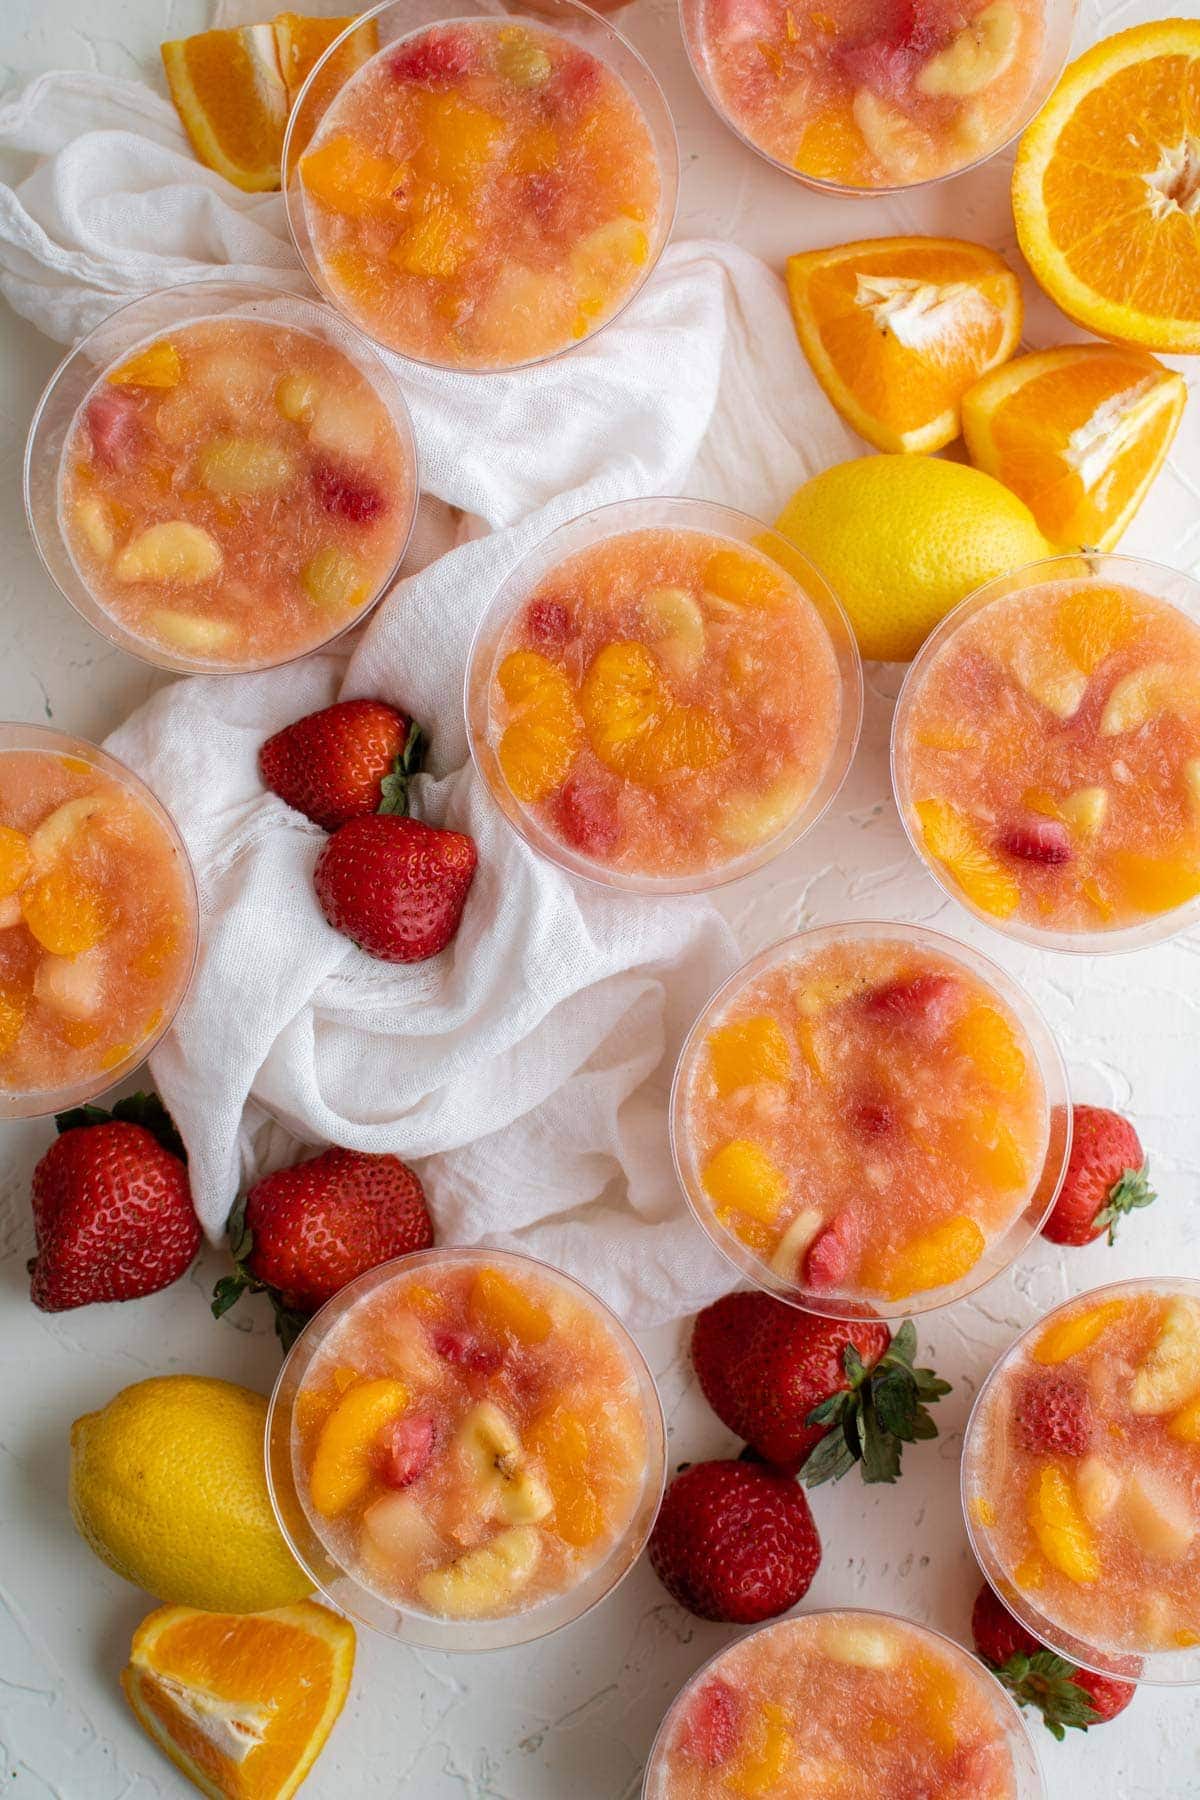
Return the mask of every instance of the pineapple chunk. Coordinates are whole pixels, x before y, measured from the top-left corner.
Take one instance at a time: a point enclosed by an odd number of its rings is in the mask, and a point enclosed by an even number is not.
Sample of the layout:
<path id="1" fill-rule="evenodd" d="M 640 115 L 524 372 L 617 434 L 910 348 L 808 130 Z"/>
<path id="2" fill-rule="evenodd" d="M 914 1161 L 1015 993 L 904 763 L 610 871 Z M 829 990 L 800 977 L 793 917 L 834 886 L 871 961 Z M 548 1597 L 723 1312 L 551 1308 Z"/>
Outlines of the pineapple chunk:
<path id="1" fill-rule="evenodd" d="M 1017 681 L 1031 697 L 1057 717 L 1064 720 L 1074 717 L 1086 693 L 1089 678 L 1062 650 L 1050 643 L 1030 638 L 1021 642 L 1010 657 L 1010 668 Z"/>
<path id="2" fill-rule="evenodd" d="M 679 675 L 691 674 L 699 665 L 704 655 L 705 631 L 703 616 L 694 596 L 686 588 L 665 586 L 652 590 L 643 597 L 642 605 L 646 620 L 648 639 L 655 644 L 657 654 Z"/>
<path id="3" fill-rule="evenodd" d="M 318 606 L 340 610 L 352 610 L 367 598 L 368 588 L 361 566 L 354 557 L 336 545 L 327 545 L 312 558 L 302 571 L 301 584 L 308 599 Z"/>
<path id="4" fill-rule="evenodd" d="M 783 776 L 760 792 L 734 791 L 721 801 L 718 811 L 718 829 L 724 841 L 738 848 L 748 850 L 775 837 L 787 827 L 804 805 L 808 797 L 807 785 L 793 776 Z"/>
<path id="5" fill-rule="evenodd" d="M 1146 665 L 1131 672 L 1115 684 L 1102 712 L 1099 729 L 1102 735 L 1111 736 L 1135 730 L 1158 714 L 1166 712 L 1176 713 L 1189 706 L 1195 707 L 1198 697 L 1197 684 L 1188 672 L 1164 663 Z"/>
<path id="6" fill-rule="evenodd" d="M 227 437 L 215 440 L 204 448 L 199 459 L 199 481 L 210 492 L 229 498 L 252 498 L 262 494 L 278 492 L 296 478 L 296 461 L 284 446 L 265 439 Z"/>
<path id="7" fill-rule="evenodd" d="M 1153 1416 L 1178 1412 L 1200 1389 L 1200 1304 L 1180 1296 L 1169 1303 L 1157 1340 L 1135 1375 L 1130 1397 L 1131 1411 L 1140 1416 Z"/>
<path id="8" fill-rule="evenodd" d="M 1109 809 L 1109 791 L 1099 785 L 1080 789 L 1069 795 L 1059 803 L 1059 815 L 1076 835 L 1084 839 L 1090 839 L 1096 836 L 1103 826 Z"/>
<path id="9" fill-rule="evenodd" d="M 199 655 L 214 654 L 232 645 L 235 634 L 234 627 L 226 621 L 164 609 L 155 609 L 149 616 L 148 624 L 155 636 L 179 649 Z"/>
<path id="10" fill-rule="evenodd" d="M 901 1659 L 900 1645 L 894 1634 L 875 1625 L 844 1619 L 826 1628 L 821 1637 L 822 1650 L 834 1661 L 861 1669 L 880 1670 L 896 1666 Z"/>
<path id="11" fill-rule="evenodd" d="M 77 502 L 73 510 L 73 515 L 76 527 L 92 552 L 102 561 L 107 561 L 115 549 L 115 540 L 109 513 L 103 502 L 94 496 L 86 496 Z"/>
<path id="12" fill-rule="evenodd" d="M 207 581 L 217 574 L 223 563 L 222 553 L 215 539 L 203 529 L 183 520 L 173 520 L 150 526 L 133 538 L 117 556 L 113 569 L 116 579 L 124 583 L 151 581 L 190 586 Z"/>
<path id="13" fill-rule="evenodd" d="M 312 410 L 309 416 L 308 440 L 318 448 L 352 461 L 366 461 L 373 453 L 376 437 L 376 413 L 370 401 L 365 396 L 335 391 L 321 391 L 313 396 Z"/>

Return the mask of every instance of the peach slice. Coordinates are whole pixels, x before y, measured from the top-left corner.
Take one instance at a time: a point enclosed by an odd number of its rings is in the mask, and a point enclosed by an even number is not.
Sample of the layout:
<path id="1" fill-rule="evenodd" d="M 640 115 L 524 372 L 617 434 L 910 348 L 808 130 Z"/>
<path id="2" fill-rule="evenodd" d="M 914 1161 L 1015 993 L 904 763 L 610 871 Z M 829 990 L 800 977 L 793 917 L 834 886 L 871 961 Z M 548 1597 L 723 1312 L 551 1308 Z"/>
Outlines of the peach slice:
<path id="1" fill-rule="evenodd" d="M 223 556 L 217 541 L 202 528 L 183 520 L 171 520 L 152 525 L 133 538 L 116 557 L 112 570 L 117 581 L 130 584 L 146 581 L 194 585 L 214 577 L 222 566 Z"/>
<path id="2" fill-rule="evenodd" d="M 769 1015 L 758 1015 L 719 1027 L 709 1034 L 707 1041 L 711 1074 L 722 1097 L 746 1086 L 763 1082 L 786 1082 L 791 1072 L 791 1053 L 785 1036 L 777 1021 Z"/>
<path id="3" fill-rule="evenodd" d="M 407 1409 L 409 1397 L 407 1385 L 391 1378 L 360 1380 L 347 1389 L 322 1426 L 309 1473 L 309 1486 L 312 1505 L 323 1518 L 340 1514 L 366 1494 L 373 1480 L 372 1458 L 383 1428 Z"/>
<path id="4" fill-rule="evenodd" d="M 761 1728 L 754 1741 L 736 1760 L 726 1767 L 723 1778 L 725 1787 L 749 1800 L 774 1793 L 792 1756 L 793 1741 L 788 1714 L 784 1708 L 772 1702 L 764 1702 L 761 1708 Z"/>
<path id="5" fill-rule="evenodd" d="M 534 1525 L 515 1525 L 448 1565 L 425 1574 L 418 1583 L 418 1595 L 432 1612 L 451 1618 L 482 1617 L 506 1611 L 532 1579 L 541 1555 L 541 1539 Z"/>
<path id="6" fill-rule="evenodd" d="M 1110 1300 L 1060 1319 L 1048 1327 L 1032 1346 L 1031 1356 L 1038 1364 L 1053 1365 L 1064 1362 L 1090 1348 L 1127 1308 L 1124 1300 Z"/>
<path id="7" fill-rule="evenodd" d="M 703 1172 L 703 1185 L 721 1222 L 726 1224 L 734 1213 L 741 1213 L 768 1226 L 775 1223 L 788 1196 L 787 1178 L 766 1152 L 756 1143 L 743 1139 L 729 1142 L 711 1158 Z"/>
<path id="8" fill-rule="evenodd" d="M 1093 1584 L 1100 1576 L 1101 1565 L 1093 1534 L 1064 1471 L 1056 1463 L 1043 1464 L 1033 1477 L 1027 1499 L 1027 1516 L 1042 1554 L 1051 1565 L 1073 1582 L 1083 1585 Z"/>
<path id="9" fill-rule="evenodd" d="M 864 1259 L 862 1277 L 865 1286 L 895 1301 L 960 1281 L 975 1265 L 987 1247 L 983 1232 L 975 1220 L 965 1215 L 958 1215 L 911 1239 L 894 1253 L 870 1252 Z"/>
<path id="10" fill-rule="evenodd" d="M 520 1344 L 535 1346 L 546 1341 L 553 1329 L 553 1320 L 548 1310 L 495 1268 L 483 1268 L 477 1274 L 472 1285 L 469 1301 L 470 1318 L 485 1329 L 514 1339 Z"/>

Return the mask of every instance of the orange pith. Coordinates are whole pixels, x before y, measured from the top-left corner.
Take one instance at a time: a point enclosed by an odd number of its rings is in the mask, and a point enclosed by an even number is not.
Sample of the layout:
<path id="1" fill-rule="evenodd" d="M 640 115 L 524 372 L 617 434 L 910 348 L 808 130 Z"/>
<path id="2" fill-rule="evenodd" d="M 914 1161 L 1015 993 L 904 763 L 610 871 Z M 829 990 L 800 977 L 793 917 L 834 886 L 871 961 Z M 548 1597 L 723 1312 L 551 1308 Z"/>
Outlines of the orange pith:
<path id="1" fill-rule="evenodd" d="M 985 376 L 963 398 L 963 429 L 972 462 L 1010 487 L 1027 504 L 1049 540 L 1058 547 L 1112 549 L 1129 524 L 1164 461 L 1179 424 L 1186 396 L 1186 383 L 1145 352 L 1108 345 L 1069 345 L 1024 356 Z"/>
<path id="2" fill-rule="evenodd" d="M 1102 337 L 1168 352 L 1200 351 L 1200 19 L 1166 19 L 1131 28 L 1098 43 L 1071 65 L 1022 140 L 1014 171 L 1013 203 L 1019 241 L 1035 277 L 1068 316 Z"/>
<path id="3" fill-rule="evenodd" d="M 863 241 L 790 257 L 787 268 L 789 294 L 799 341 L 827 395 L 849 424 L 878 449 L 891 452 L 933 452 L 959 435 L 961 397 L 978 378 L 1011 355 L 1019 336 L 1023 314 L 1017 277 L 993 250 L 953 238 L 897 237 Z"/>
<path id="4" fill-rule="evenodd" d="M 208 1614 L 184 1607 L 164 1607 L 150 1614 L 136 1630 L 122 1684 L 128 1702 L 142 1727 L 178 1768 L 202 1792 L 216 1800 L 289 1800 L 303 1781 L 324 1744 L 346 1698 L 354 1663 L 355 1635 L 351 1625 L 316 1603 L 306 1602 L 258 1615 Z"/>

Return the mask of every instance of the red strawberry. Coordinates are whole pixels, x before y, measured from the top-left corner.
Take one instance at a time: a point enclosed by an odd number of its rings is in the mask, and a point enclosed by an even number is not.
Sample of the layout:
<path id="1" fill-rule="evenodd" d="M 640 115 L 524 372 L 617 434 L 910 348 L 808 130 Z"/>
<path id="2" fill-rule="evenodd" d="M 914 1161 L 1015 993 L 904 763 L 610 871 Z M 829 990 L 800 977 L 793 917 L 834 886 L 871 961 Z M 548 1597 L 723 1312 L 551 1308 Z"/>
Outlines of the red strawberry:
<path id="1" fill-rule="evenodd" d="M 216 1284 L 211 1308 L 218 1318 L 246 1291 L 268 1291 L 276 1313 L 276 1328 L 287 1349 L 307 1319 L 347 1283 L 380 1263 L 433 1245 L 433 1229 L 418 1176 L 395 1156 L 335 1148 L 262 1178 L 234 1207 L 227 1227 L 237 1272 Z"/>
<path id="2" fill-rule="evenodd" d="M 395 80 L 435 87 L 449 86 L 472 72 L 475 65 L 475 47 L 470 37 L 464 32 L 444 31 L 429 33 L 399 50 L 388 65 Z"/>
<path id="3" fill-rule="evenodd" d="M 155 1293 L 181 1278 L 197 1253 L 203 1235 L 192 1204 L 183 1146 L 165 1109 L 155 1095 L 138 1094 L 117 1102 L 111 1112 L 90 1105 L 61 1115 L 56 1119 L 60 1135 L 36 1165 L 32 1183 L 32 1205 L 37 1254 L 29 1263 L 32 1302 L 42 1310 L 56 1312 L 94 1303 L 128 1300 Z"/>
<path id="4" fill-rule="evenodd" d="M 445 948 L 456 934 L 477 864 L 477 850 L 471 837 L 396 815 L 376 814 L 351 820 L 330 836 L 313 871 L 316 894 L 327 921 L 370 955 L 389 962 L 405 963 L 425 960 Z"/>
<path id="5" fill-rule="evenodd" d="M 136 403 L 130 396 L 106 390 L 89 402 L 85 412 L 85 418 L 94 456 L 103 467 L 118 471 L 128 470 L 135 461 L 140 437 L 140 428 Z"/>
<path id="6" fill-rule="evenodd" d="M 383 515 L 387 509 L 385 497 L 374 484 L 331 463 L 321 461 L 313 469 L 313 478 L 319 501 L 327 512 L 357 524 L 366 524 Z"/>
<path id="7" fill-rule="evenodd" d="M 1066 825 L 1059 820 L 1036 816 L 1009 823 L 1000 833 L 998 843 L 1001 850 L 1019 859 L 1049 866 L 1061 865 L 1071 861 L 1074 854 Z"/>
<path id="8" fill-rule="evenodd" d="M 673 1598 L 700 1618 L 737 1623 L 755 1623 L 787 1611 L 803 1597 L 816 1573 L 821 1553 L 819 1537 L 804 1492 L 786 1476 L 762 1466 L 738 1461 L 711 1461 L 689 1466 L 669 1485 L 647 1547 L 651 1566 Z"/>
<path id="9" fill-rule="evenodd" d="M 408 1487 L 422 1475 L 432 1459 L 436 1435 L 436 1423 L 431 1414 L 401 1415 L 386 1428 L 380 1447 L 378 1470 L 380 1478 L 388 1487 L 399 1490 Z"/>
<path id="10" fill-rule="evenodd" d="M 977 1652 L 1021 1706 L 1032 1706 L 1042 1712 L 1044 1722 L 1055 1738 L 1061 1741 L 1068 1727 L 1083 1729 L 1111 1720 L 1128 1706 L 1136 1691 L 1135 1684 L 1077 1668 L 1039 1643 L 1008 1611 L 986 1582 L 976 1598 L 972 1615 L 972 1633 Z"/>
<path id="11" fill-rule="evenodd" d="M 700 1387 L 719 1418 L 769 1463 L 792 1474 L 799 1470 L 807 1486 L 838 1478 L 861 1459 L 866 1481 L 893 1481 L 899 1473 L 901 1442 L 937 1434 L 925 1406 L 950 1390 L 928 1370 L 912 1368 L 916 1329 L 907 1321 L 893 1340 L 887 1326 L 878 1321 L 838 1322 L 806 1313 L 759 1292 L 727 1295 L 697 1315 L 690 1351 Z"/>
<path id="12" fill-rule="evenodd" d="M 737 1745 L 741 1732 L 741 1699 L 739 1693 L 718 1675 L 704 1683 L 694 1697 L 682 1727 L 680 1744 L 685 1756 L 707 1768 L 717 1768 L 728 1759 Z"/>
<path id="13" fill-rule="evenodd" d="M 521 186 L 524 203 L 544 233 L 551 237 L 556 236 L 569 221 L 577 203 L 567 176 L 558 172 L 545 171 L 527 176 Z M 554 603 L 536 602 L 535 607 Z"/>
<path id="14" fill-rule="evenodd" d="M 1121 1216 L 1149 1205 L 1158 1197 L 1149 1184 L 1147 1160 L 1134 1127 L 1115 1111 L 1080 1103 L 1072 1109 L 1072 1146 L 1063 1185 L 1048 1219 L 1042 1227 L 1042 1234 L 1055 1243 L 1076 1246 L 1087 1244 L 1107 1233 L 1110 1245 L 1114 1242 Z"/>
<path id="15" fill-rule="evenodd" d="M 860 1005 L 867 1016 L 881 1022 L 899 1025 L 919 1025 L 937 1029 L 942 1025 L 959 984 L 952 976 L 924 973 L 911 978 L 891 981 L 865 993 L 861 998 Z"/>
<path id="16" fill-rule="evenodd" d="M 807 1249 L 803 1267 L 803 1286 L 818 1290 L 837 1288 L 844 1283 L 859 1251 L 859 1232 L 853 1215 L 846 1210 L 834 1216 L 828 1225 L 821 1229 Z"/>
<path id="17" fill-rule="evenodd" d="M 567 53 L 547 85 L 546 97 L 548 104 L 563 117 L 575 121 L 598 99 L 602 80 L 602 70 L 595 57 L 580 50 Z"/>
<path id="18" fill-rule="evenodd" d="M 617 803 L 617 784 L 587 775 L 572 775 L 558 795 L 555 809 L 559 826 L 568 842 L 586 855 L 600 855 L 612 849 L 620 838 L 622 829 Z"/>
<path id="19" fill-rule="evenodd" d="M 1086 1453 L 1093 1439 L 1095 1420 L 1090 1398 L 1083 1384 L 1070 1375 L 1038 1375 L 1027 1377 L 1017 1392 L 1014 1409 L 1015 1420 L 1022 1444 L 1036 1454 L 1080 1456 Z"/>
<path id="20" fill-rule="evenodd" d="M 356 699 L 335 704 L 298 719 L 269 738 L 259 751 L 259 771 L 265 785 L 291 806 L 330 833 L 354 818 L 377 812 L 405 812 L 409 779 L 418 767 L 423 746 L 421 729 L 390 705 L 378 700 Z"/>
<path id="21" fill-rule="evenodd" d="M 557 599 L 543 598 L 532 601 L 526 610 L 524 624 L 531 646 L 543 654 L 552 656 L 560 652 L 570 635 L 571 619 L 567 606 Z"/>
<path id="22" fill-rule="evenodd" d="M 888 1135 L 896 1127 L 897 1117 L 895 1110 L 887 1101 L 869 1098 L 854 1102 L 850 1112 L 850 1122 L 859 1133 L 868 1138 L 880 1138 Z"/>
<path id="23" fill-rule="evenodd" d="M 504 1352 L 499 1346 L 485 1343 L 467 1331 L 437 1327 L 430 1335 L 435 1351 L 446 1360 L 470 1373 L 483 1374 L 493 1373 L 504 1362 Z"/>

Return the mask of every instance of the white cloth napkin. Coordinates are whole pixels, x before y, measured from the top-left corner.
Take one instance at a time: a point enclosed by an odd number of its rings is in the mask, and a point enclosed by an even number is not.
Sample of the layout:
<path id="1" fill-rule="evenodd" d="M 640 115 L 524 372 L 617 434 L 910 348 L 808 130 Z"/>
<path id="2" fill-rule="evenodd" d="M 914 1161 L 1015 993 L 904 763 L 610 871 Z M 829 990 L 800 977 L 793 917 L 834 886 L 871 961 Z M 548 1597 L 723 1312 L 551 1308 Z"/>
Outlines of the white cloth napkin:
<path id="1" fill-rule="evenodd" d="M 188 1143 L 195 1197 L 208 1234 L 217 1239 L 239 1186 L 311 1145 L 332 1143 L 416 1159 L 443 1239 L 520 1247 L 579 1274 L 639 1327 L 685 1314 L 733 1284 L 734 1276 L 688 1217 L 668 1157 L 666 1099 L 675 1052 L 695 1012 L 737 960 L 730 929 L 707 900 L 640 901 L 572 881 L 524 849 L 472 774 L 459 695 L 472 625 L 512 562 L 560 522 L 608 499 L 687 492 L 770 518 L 797 482 L 856 447 L 817 389 L 796 347 L 780 282 L 758 261 L 723 244 L 674 244 L 640 297 L 611 328 L 564 360 L 510 377 L 462 378 L 395 364 L 413 412 L 425 492 L 415 565 L 345 652 L 256 676 L 182 679 L 159 693 L 108 740 L 170 807 L 188 843 L 203 890 L 202 960 L 191 997 L 153 1060 L 153 1074 Z M 55 340 L 72 342 L 123 300 L 168 284 L 218 274 L 305 287 L 277 196 L 245 196 L 195 163 L 171 106 L 143 86 L 81 73 L 44 75 L 0 107 L 0 166 L 16 175 L 0 192 L 0 293 Z M 255 769 L 259 743 L 283 724 L 339 696 L 378 695 L 412 711 L 432 733 L 429 773 L 417 783 L 417 810 L 475 836 L 481 861 L 460 933 L 447 953 L 404 969 L 371 961 L 323 922 L 309 876 L 324 836 L 262 789 Z"/>

